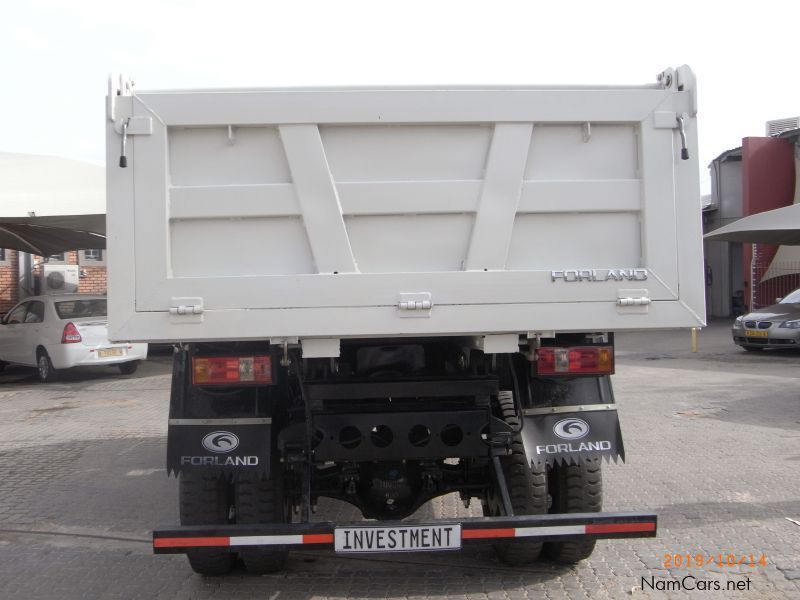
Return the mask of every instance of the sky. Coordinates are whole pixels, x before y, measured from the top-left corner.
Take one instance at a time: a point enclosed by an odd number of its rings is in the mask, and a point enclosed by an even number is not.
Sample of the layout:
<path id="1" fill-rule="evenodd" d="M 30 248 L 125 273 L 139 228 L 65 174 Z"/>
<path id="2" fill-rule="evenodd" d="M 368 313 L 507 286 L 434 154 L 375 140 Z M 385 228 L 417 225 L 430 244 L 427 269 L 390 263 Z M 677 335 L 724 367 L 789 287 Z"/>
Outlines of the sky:
<path id="1" fill-rule="evenodd" d="M 272 87 L 304 85 L 449 84 L 648 84 L 665 68 L 689 64 L 698 77 L 700 166 L 703 193 L 709 193 L 708 163 L 721 152 L 739 146 L 743 137 L 764 135 L 766 120 L 800 116 L 800 79 L 796 35 L 800 2 L 635 1 L 555 2 L 416 0 L 397 2 L 342 0 L 333 1 L 143 0 L 125 4 L 92 0 L 20 0 L 5 5 L 0 23 L 0 151 L 53 155 L 103 164 L 105 143 L 104 102 L 109 71 L 129 72 L 139 89 L 207 87 Z"/>

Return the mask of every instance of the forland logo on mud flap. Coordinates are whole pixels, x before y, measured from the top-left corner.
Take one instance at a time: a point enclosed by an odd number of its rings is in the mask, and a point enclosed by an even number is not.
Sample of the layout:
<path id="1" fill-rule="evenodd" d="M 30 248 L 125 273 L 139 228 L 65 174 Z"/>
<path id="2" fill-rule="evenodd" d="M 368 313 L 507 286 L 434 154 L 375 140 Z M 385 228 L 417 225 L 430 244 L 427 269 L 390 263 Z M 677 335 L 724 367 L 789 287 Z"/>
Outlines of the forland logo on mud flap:
<path id="1" fill-rule="evenodd" d="M 259 465 L 259 457 L 254 455 L 247 456 L 180 456 L 180 466 L 190 465 L 197 467 L 221 467 L 254 466 Z M 218 455 L 233 452 L 240 444 L 240 438 L 235 434 L 228 431 L 215 431 L 205 435 L 202 439 L 202 445 L 205 449 Z"/>
<path id="2" fill-rule="evenodd" d="M 588 423 L 582 419 L 574 418 L 567 418 L 559 421 L 554 425 L 553 430 L 555 435 L 562 439 L 569 440 L 576 440 L 585 437 L 589 432 L 590 428 Z"/>
<path id="3" fill-rule="evenodd" d="M 553 432 L 557 437 L 570 442 L 566 443 L 539 445 L 535 446 L 537 454 L 551 454 L 578 453 L 608 451 L 611 449 L 611 442 L 607 440 L 591 441 L 583 441 L 573 445 L 572 441 L 579 440 L 585 437 L 589 434 L 590 428 L 589 424 L 584 420 L 573 417 L 558 420 L 553 427 Z"/>
<path id="4" fill-rule="evenodd" d="M 225 431 L 215 431 L 204 436 L 202 440 L 203 447 L 209 451 L 216 453 L 227 453 L 236 449 L 239 445 L 239 437 L 232 433 Z"/>

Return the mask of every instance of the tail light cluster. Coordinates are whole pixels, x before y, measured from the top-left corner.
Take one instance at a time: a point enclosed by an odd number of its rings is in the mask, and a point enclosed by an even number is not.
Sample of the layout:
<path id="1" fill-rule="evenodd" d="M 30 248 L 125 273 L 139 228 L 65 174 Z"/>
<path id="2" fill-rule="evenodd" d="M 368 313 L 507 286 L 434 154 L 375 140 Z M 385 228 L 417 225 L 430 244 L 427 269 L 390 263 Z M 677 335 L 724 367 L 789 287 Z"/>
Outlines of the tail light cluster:
<path id="1" fill-rule="evenodd" d="M 81 335 L 77 328 L 72 322 L 68 322 L 65 326 L 62 333 L 61 344 L 67 344 L 78 343 L 82 341 Z"/>
<path id="2" fill-rule="evenodd" d="M 231 385 L 254 384 L 272 384 L 272 364 L 270 355 L 256 355 L 250 356 L 196 357 L 192 357 L 193 385 Z"/>
<path id="3" fill-rule="evenodd" d="M 537 356 L 537 375 L 589 375 L 612 374 L 614 370 L 614 353 L 613 346 L 580 346 L 578 347 L 543 347 L 538 349 Z"/>

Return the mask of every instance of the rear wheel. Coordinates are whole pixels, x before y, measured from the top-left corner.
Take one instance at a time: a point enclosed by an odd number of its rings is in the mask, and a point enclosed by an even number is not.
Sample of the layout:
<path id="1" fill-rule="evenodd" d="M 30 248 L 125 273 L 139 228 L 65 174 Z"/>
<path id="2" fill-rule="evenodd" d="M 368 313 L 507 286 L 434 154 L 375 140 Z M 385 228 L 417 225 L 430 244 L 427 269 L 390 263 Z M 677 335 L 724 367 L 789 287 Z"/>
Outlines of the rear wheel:
<path id="1" fill-rule="evenodd" d="M 205 525 L 226 524 L 230 522 L 232 500 L 231 487 L 225 477 L 214 475 L 203 475 L 185 472 L 180 475 L 179 484 L 179 508 L 181 525 Z M 235 564 L 236 556 L 232 551 L 210 550 L 192 550 L 186 554 L 191 567 L 198 574 L 209 576 L 220 576 L 229 573 Z"/>
<path id="2" fill-rule="evenodd" d="M 288 515 L 283 496 L 279 465 L 273 465 L 272 479 L 256 476 L 235 482 L 237 523 L 243 524 L 247 523 L 256 524 L 284 523 L 288 521 Z M 283 569 L 289 552 L 283 545 L 268 549 L 252 548 L 240 551 L 240 556 L 249 573 L 258 574 L 274 573 Z"/>
<path id="3" fill-rule="evenodd" d="M 512 441 L 510 454 L 500 459 L 503 474 L 509 494 L 512 507 L 515 515 L 545 514 L 547 510 L 547 479 L 544 465 L 532 468 L 524 450 L 521 437 L 517 433 Z M 494 545 L 500 559 L 507 564 L 514 566 L 522 566 L 535 562 L 542 551 L 543 543 L 532 540 L 515 540 Z M 500 392 L 498 399 L 499 408 L 503 419 L 514 429 L 519 429 L 519 418 L 517 417 L 512 394 L 508 392 Z M 506 514 L 498 491 L 494 490 L 484 502 L 484 515 L 489 516 L 501 516 Z"/>
<path id="4" fill-rule="evenodd" d="M 129 362 L 122 363 L 118 365 L 118 368 L 123 375 L 129 375 L 135 373 L 139 365 L 139 361 L 131 361 Z"/>
<path id="5" fill-rule="evenodd" d="M 599 512 L 602 508 L 602 483 L 601 458 L 582 460 L 579 464 L 556 464 L 548 469 L 548 490 L 552 500 L 549 512 L 555 514 L 593 512 Z M 595 540 L 590 539 L 573 541 L 551 542 L 545 543 L 545 553 L 551 559 L 559 563 L 572 564 L 589 557 L 595 548 Z"/>
<path id="6" fill-rule="evenodd" d="M 40 382 L 45 383 L 53 382 L 57 377 L 57 373 L 46 350 L 40 349 L 37 353 L 37 375 Z"/>

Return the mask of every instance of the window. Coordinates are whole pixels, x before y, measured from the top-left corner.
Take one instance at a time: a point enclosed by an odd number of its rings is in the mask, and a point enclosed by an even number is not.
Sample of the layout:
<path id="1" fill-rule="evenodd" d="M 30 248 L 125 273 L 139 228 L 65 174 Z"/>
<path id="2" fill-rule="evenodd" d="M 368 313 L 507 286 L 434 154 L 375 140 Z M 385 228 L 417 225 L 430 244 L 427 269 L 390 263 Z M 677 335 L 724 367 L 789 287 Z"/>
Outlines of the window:
<path id="1" fill-rule="evenodd" d="M 87 249 L 78 251 L 78 263 L 82 266 L 92 267 L 97 266 L 105 266 L 106 254 L 106 249 Z"/>
<path id="2" fill-rule="evenodd" d="M 55 304 L 56 311 L 60 319 L 73 319 L 87 317 L 107 317 L 107 300 L 103 298 L 90 298 L 88 299 L 80 299 L 57 302 Z"/>
<path id="3" fill-rule="evenodd" d="M 28 306 L 28 311 L 24 323 L 42 323 L 44 319 L 44 303 L 40 301 L 31 301 Z"/>
<path id="4" fill-rule="evenodd" d="M 11 256 L 9 250 L 4 248 L 0 248 L 0 266 L 10 266 L 10 262 Z"/>
<path id="5" fill-rule="evenodd" d="M 9 313 L 6 318 L 6 324 L 18 324 L 24 322 L 25 315 L 27 308 L 28 302 L 20 304 Z"/>
<path id="6" fill-rule="evenodd" d="M 780 302 L 780 304 L 789 304 L 800 303 L 800 289 L 798 289 L 793 291 L 789 294 L 784 297 Z"/>
<path id="7" fill-rule="evenodd" d="M 66 264 L 66 256 L 64 252 L 59 254 L 54 254 L 47 257 L 46 262 L 50 264 Z"/>

